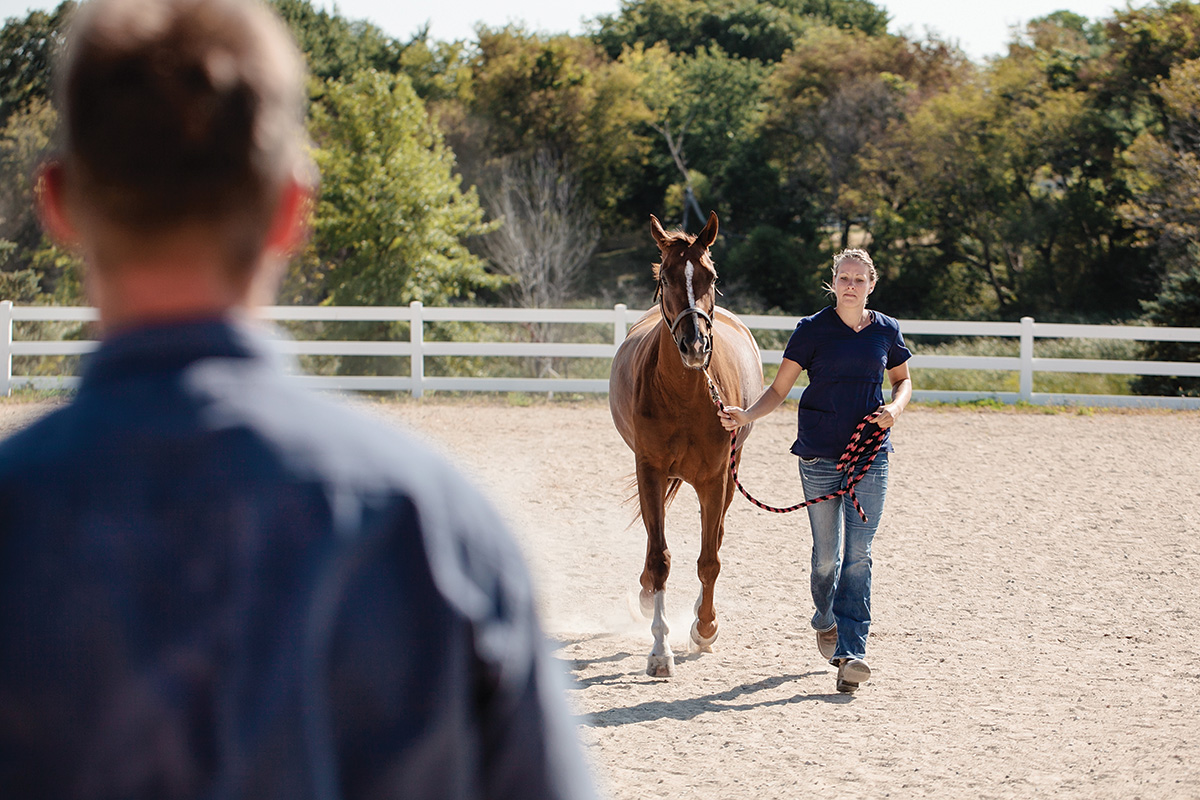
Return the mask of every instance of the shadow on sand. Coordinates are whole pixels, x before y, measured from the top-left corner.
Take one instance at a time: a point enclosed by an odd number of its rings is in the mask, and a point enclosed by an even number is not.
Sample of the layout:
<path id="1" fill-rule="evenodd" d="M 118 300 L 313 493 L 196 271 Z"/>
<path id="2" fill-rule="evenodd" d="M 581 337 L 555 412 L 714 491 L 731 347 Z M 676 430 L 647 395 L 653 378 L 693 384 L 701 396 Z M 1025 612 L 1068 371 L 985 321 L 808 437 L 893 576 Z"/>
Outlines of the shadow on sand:
<path id="1" fill-rule="evenodd" d="M 797 693 L 789 697 L 751 702 L 733 702 L 741 698 L 749 698 L 759 692 L 774 689 L 788 682 L 825 674 L 821 672 L 808 672 L 800 674 L 777 676 L 737 686 L 722 692 L 703 696 L 666 701 L 648 701 L 632 706 L 614 708 L 596 712 L 580 720 L 583 726 L 602 728 L 662 719 L 691 720 L 702 714 L 788 705 L 801 702 L 816 701 L 843 704 L 853 701 L 853 694 L 807 694 Z M 629 678 L 628 673 L 618 676 L 600 676 L 579 681 L 582 686 L 611 681 L 614 677 Z"/>

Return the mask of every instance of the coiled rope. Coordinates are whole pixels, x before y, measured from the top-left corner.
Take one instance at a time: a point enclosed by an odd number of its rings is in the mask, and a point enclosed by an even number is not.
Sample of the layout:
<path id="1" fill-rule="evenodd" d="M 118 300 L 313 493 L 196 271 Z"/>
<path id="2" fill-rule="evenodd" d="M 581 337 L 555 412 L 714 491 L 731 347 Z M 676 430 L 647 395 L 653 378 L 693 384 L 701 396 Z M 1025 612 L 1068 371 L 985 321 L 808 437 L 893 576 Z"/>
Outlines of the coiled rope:
<path id="1" fill-rule="evenodd" d="M 741 484 L 737 474 L 736 451 L 737 430 L 731 431 L 729 467 L 735 486 L 746 499 L 759 508 L 772 513 L 788 513 L 841 496 L 849 496 L 856 510 L 865 523 L 869 519 L 858 501 L 854 488 L 866 474 L 881 448 L 885 431 L 870 421 L 874 413 L 865 416 L 856 427 L 845 450 L 837 461 L 836 470 L 848 474 L 846 485 L 837 491 L 787 507 L 770 506 L 753 497 Z M 710 396 L 719 410 L 725 410 L 715 383 L 705 369 Z M 875 429 L 863 436 L 868 426 Z"/>

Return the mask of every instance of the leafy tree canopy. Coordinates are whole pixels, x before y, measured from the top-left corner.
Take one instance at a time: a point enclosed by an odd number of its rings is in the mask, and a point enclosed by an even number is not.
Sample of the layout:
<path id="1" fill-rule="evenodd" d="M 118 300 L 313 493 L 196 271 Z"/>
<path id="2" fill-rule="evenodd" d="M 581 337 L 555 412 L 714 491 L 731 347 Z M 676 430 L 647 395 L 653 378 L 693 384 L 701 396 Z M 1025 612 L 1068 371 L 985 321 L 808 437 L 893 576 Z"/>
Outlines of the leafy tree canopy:
<path id="1" fill-rule="evenodd" d="M 77 4 L 72 0 L 64 0 L 53 12 L 32 11 L 23 19 L 9 18 L 0 32 L 0 126 L 6 124 L 10 116 L 24 108 L 35 99 L 48 99 L 50 95 L 51 61 L 58 47 L 62 44 L 64 25 Z"/>
<path id="2" fill-rule="evenodd" d="M 310 72 L 319 79 L 346 79 L 364 69 L 392 72 L 398 71 L 404 46 L 367 21 L 349 21 L 337 13 L 313 7 L 310 0 L 270 0 L 273 6 L 290 28 L 306 58 Z"/>
<path id="3" fill-rule="evenodd" d="M 1157 249 L 1160 268 L 1169 273 L 1175 261 L 1188 262 L 1187 249 L 1200 239 L 1200 58 L 1182 64 L 1173 71 L 1170 78 L 1156 86 L 1156 94 L 1162 103 L 1167 121 L 1166 130 L 1160 134 L 1150 130 L 1143 131 L 1123 155 L 1124 173 L 1132 197 L 1118 209 L 1122 216 L 1138 228 L 1140 241 Z"/>
<path id="4" fill-rule="evenodd" d="M 1117 11 L 1104 25 L 1103 55 L 1085 73 L 1094 105 L 1109 115 L 1118 146 L 1127 146 L 1144 128 L 1162 124 L 1163 107 L 1154 95 L 1154 85 L 1169 76 L 1174 65 L 1200 57 L 1200 4 L 1183 0 L 1161 2 L 1139 9 L 1128 8 Z"/>
<path id="5" fill-rule="evenodd" d="M 1143 303 L 1145 320 L 1154 325 L 1182 327 L 1200 327 L 1200 248 L 1192 244 L 1175 272 L 1168 276 L 1157 297 Z M 1200 378 L 1172 376 L 1140 376 L 1134 383 L 1133 388 L 1137 393 L 1155 395 L 1200 396 Z M 1146 345 L 1146 356 L 1154 360 L 1181 362 L 1200 361 L 1200 349 L 1197 345 L 1178 342 L 1153 342 Z"/>
<path id="6" fill-rule="evenodd" d="M 614 59 L 626 48 L 640 43 L 647 48 L 662 41 L 674 52 L 693 54 L 703 48 L 718 48 L 735 57 L 770 62 L 778 61 L 800 35 L 813 23 L 858 30 L 871 35 L 886 33 L 887 16 L 885 11 L 868 0 L 777 0 L 773 2 L 745 0 L 626 0 L 618 14 L 599 17 L 595 38 Z"/>
<path id="7" fill-rule="evenodd" d="M 624 63 L 607 59 L 602 51 L 586 39 L 563 36 L 543 37 L 510 27 L 502 29 L 481 29 L 477 55 L 473 63 L 473 96 L 469 105 L 471 115 L 483 122 L 491 155 L 498 158 L 516 154 L 526 157 L 543 150 L 572 165 L 582 177 L 585 198 L 610 222 L 620 216 L 622 207 L 640 182 L 650 145 L 648 134 L 638 128 L 651 117 L 641 94 L 639 75 Z"/>
<path id="8" fill-rule="evenodd" d="M 454 159 L 406 76 L 364 70 L 345 82 L 327 79 L 311 111 L 311 130 L 323 183 L 315 214 L 313 240 L 308 254 L 296 263 L 304 275 L 293 275 L 289 283 L 332 304 L 403 304 L 415 299 L 434 305 L 471 297 L 476 289 L 497 284 L 462 243 L 465 238 L 488 231 L 474 189 L 463 191 L 454 170 Z"/>

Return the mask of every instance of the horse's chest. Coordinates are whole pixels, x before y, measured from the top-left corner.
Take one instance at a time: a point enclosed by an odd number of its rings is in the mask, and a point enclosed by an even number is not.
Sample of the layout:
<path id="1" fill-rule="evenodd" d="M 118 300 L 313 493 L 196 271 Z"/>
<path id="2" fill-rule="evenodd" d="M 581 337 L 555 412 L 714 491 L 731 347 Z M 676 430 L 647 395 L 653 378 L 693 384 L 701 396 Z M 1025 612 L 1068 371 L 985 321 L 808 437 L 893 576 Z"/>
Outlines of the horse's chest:
<path id="1" fill-rule="evenodd" d="M 686 478 L 696 472 L 708 472 L 713 465 L 722 465 L 728 457 L 728 436 L 716 422 L 697 417 L 688 418 L 669 415 L 654 415 L 643 419 L 638 428 L 641 434 L 638 451 L 657 454 L 664 467 L 677 476 Z"/>

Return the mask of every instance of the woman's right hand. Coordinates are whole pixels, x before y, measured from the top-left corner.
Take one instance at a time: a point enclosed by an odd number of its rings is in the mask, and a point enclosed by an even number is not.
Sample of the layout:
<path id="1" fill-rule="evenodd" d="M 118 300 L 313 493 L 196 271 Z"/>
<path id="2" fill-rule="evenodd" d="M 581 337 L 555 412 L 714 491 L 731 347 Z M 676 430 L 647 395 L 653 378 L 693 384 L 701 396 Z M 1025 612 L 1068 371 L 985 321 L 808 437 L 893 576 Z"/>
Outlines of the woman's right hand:
<path id="1" fill-rule="evenodd" d="M 749 423 L 751 420 L 747 412 L 742 408 L 735 406 L 726 406 L 718 411 L 718 415 L 721 423 L 725 430 L 732 431 Z"/>

